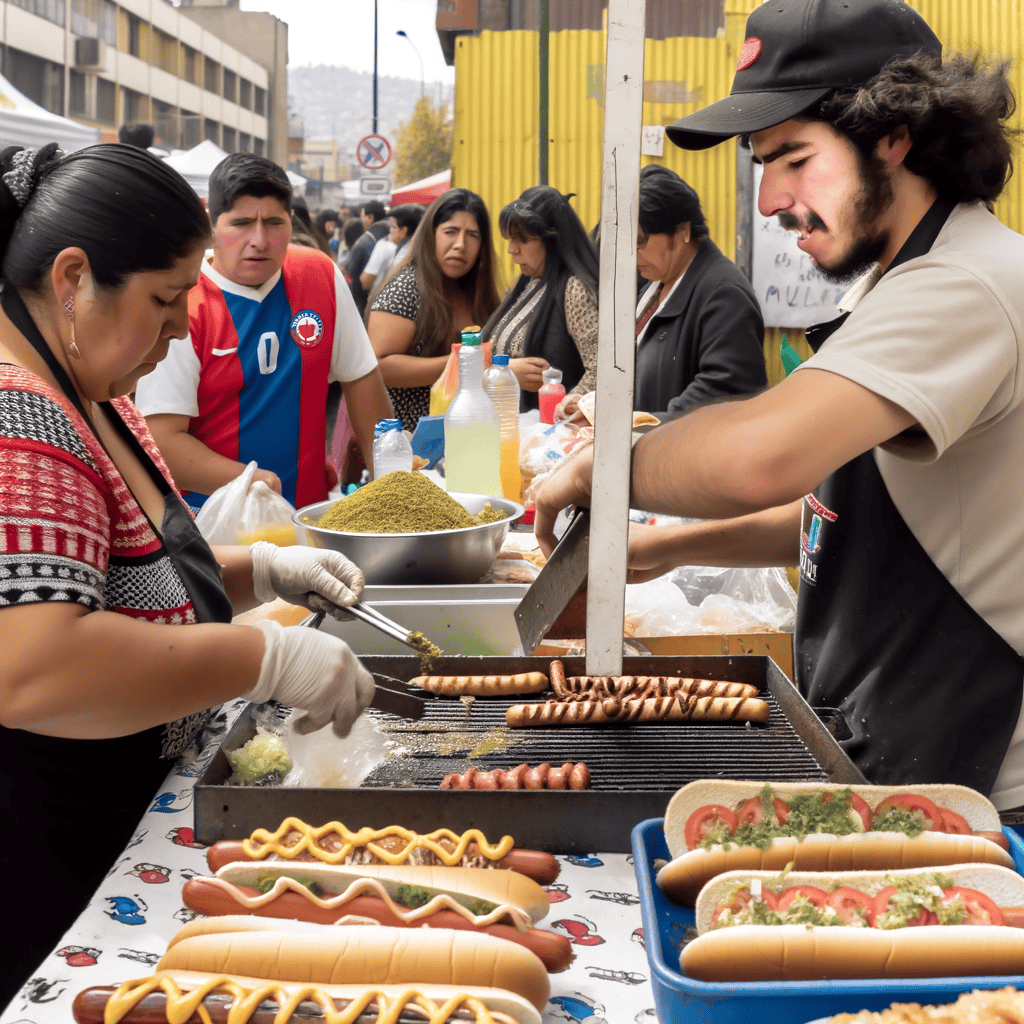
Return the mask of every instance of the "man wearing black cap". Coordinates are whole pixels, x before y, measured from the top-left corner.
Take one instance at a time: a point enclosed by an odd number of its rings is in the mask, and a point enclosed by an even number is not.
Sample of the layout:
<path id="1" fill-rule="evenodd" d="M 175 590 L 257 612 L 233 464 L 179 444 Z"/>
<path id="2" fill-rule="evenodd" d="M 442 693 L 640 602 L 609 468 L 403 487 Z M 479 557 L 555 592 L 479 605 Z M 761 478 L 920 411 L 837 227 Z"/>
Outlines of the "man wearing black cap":
<path id="1" fill-rule="evenodd" d="M 840 707 L 851 734 L 843 746 L 869 779 L 881 783 L 960 782 L 990 794 L 1000 810 L 1024 805 L 1024 658 L 1024 287 L 1024 240 L 989 212 L 1010 174 L 1012 97 L 1003 63 L 986 68 L 964 55 L 942 59 L 940 42 L 922 18 L 901 0 L 770 0 L 751 13 L 730 96 L 675 123 L 666 132 L 682 148 L 702 149 L 739 135 L 763 170 L 759 210 L 800 234 L 797 244 L 829 278 L 859 277 L 840 305 L 842 317 L 807 332 L 815 355 L 777 387 L 748 399 L 706 407 L 649 434 L 633 448 L 631 505 L 707 521 L 652 529 L 629 545 L 633 579 L 651 578 L 678 564 L 801 566 L 796 638 L 796 682 L 811 705 Z M 538 496 L 536 529 L 543 548 L 551 549 L 553 516 L 569 503 L 589 501 L 593 454 L 586 449 L 550 478 Z"/>

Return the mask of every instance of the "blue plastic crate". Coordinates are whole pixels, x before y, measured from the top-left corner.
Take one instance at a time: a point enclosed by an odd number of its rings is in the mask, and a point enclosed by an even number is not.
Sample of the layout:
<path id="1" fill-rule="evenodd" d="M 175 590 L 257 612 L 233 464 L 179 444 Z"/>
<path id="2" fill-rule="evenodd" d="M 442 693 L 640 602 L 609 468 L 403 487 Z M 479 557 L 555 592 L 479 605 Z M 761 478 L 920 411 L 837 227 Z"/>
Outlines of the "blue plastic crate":
<path id="1" fill-rule="evenodd" d="M 651 978 L 659 1024 L 804 1024 L 841 1012 L 884 1009 L 893 1002 L 944 1003 L 955 1001 L 959 994 L 977 988 L 1024 987 L 1024 975 L 880 980 L 734 983 L 709 983 L 692 980 L 679 971 L 680 944 L 686 928 L 694 924 L 694 912 L 670 903 L 656 886 L 654 861 L 671 859 L 663 832 L 664 818 L 651 818 L 637 824 L 632 831 L 632 849 L 640 899 L 646 954 L 653 974 Z M 1004 828 L 1017 871 L 1024 874 L 1024 840 L 1015 830 Z"/>

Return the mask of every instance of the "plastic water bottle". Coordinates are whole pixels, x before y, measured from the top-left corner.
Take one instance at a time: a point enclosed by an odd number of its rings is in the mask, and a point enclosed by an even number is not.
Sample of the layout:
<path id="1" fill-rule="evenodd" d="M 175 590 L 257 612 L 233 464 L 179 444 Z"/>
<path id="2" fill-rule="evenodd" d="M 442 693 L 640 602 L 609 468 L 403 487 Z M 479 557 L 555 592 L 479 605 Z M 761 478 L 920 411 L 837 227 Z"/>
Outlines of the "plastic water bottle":
<path id="1" fill-rule="evenodd" d="M 500 420 L 497 408 L 483 388 L 483 354 L 479 327 L 471 327 L 462 332 L 461 345 L 458 356 L 459 387 L 444 416 L 445 452 L 444 459 L 447 491 L 498 496 L 503 494 L 499 470 L 500 458 Z"/>
<path id="2" fill-rule="evenodd" d="M 383 419 L 378 421 L 375 427 L 372 454 L 374 473 L 374 479 L 380 479 L 390 472 L 399 471 L 411 472 L 413 464 L 413 453 L 411 445 L 403 430 L 403 425 L 401 419 Z"/>
<path id="3" fill-rule="evenodd" d="M 562 372 L 556 368 L 550 367 L 542 372 L 543 383 L 538 393 L 539 410 L 541 422 L 552 425 L 554 421 L 554 410 L 566 395 L 566 389 L 561 382 Z"/>
<path id="4" fill-rule="evenodd" d="M 509 356 L 500 354 L 493 357 L 491 366 L 483 374 L 484 389 L 498 410 L 500 422 L 500 474 L 503 497 L 518 502 L 522 499 L 522 480 L 519 465 L 519 415 L 520 389 L 517 378 L 509 366 Z"/>

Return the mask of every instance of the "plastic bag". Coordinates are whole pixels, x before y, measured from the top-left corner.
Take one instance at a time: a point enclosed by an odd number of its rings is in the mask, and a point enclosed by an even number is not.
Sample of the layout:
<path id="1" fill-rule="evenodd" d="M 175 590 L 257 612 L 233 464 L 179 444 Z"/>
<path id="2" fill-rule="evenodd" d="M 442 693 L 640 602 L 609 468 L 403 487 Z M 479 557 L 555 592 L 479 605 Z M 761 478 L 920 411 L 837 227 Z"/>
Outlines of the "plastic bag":
<path id="1" fill-rule="evenodd" d="M 593 438 L 593 428 L 588 426 L 582 427 L 562 420 L 552 425 L 537 423 L 521 431 L 519 460 L 523 481 L 523 501 L 528 504 L 534 501 L 537 489 L 556 467 L 580 445 Z"/>
<path id="2" fill-rule="evenodd" d="M 196 516 L 196 524 L 205 539 L 212 545 L 252 544 L 259 540 L 267 540 L 282 547 L 301 543 L 302 539 L 290 518 L 297 509 L 262 481 L 252 482 L 258 463 L 252 460 L 239 476 L 210 495 Z"/>
<path id="3" fill-rule="evenodd" d="M 458 355 L 462 342 L 453 343 L 444 371 L 430 388 L 430 396 L 429 415 L 436 416 L 444 414 L 458 390 L 459 382 Z M 491 364 L 491 353 L 489 344 L 484 344 L 482 348 L 483 354 L 483 368 L 485 372 Z"/>

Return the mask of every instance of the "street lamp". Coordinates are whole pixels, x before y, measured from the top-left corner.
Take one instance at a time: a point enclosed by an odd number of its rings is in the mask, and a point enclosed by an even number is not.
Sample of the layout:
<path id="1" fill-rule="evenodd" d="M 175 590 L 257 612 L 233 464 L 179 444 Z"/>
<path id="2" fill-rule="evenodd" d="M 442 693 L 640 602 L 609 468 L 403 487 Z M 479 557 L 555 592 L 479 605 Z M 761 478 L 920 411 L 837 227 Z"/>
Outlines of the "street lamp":
<path id="1" fill-rule="evenodd" d="M 396 34 L 406 40 L 413 48 L 416 53 L 420 63 L 421 69 L 421 97 L 425 97 L 425 86 L 424 67 L 421 54 L 418 49 L 404 30 L 397 30 Z"/>

